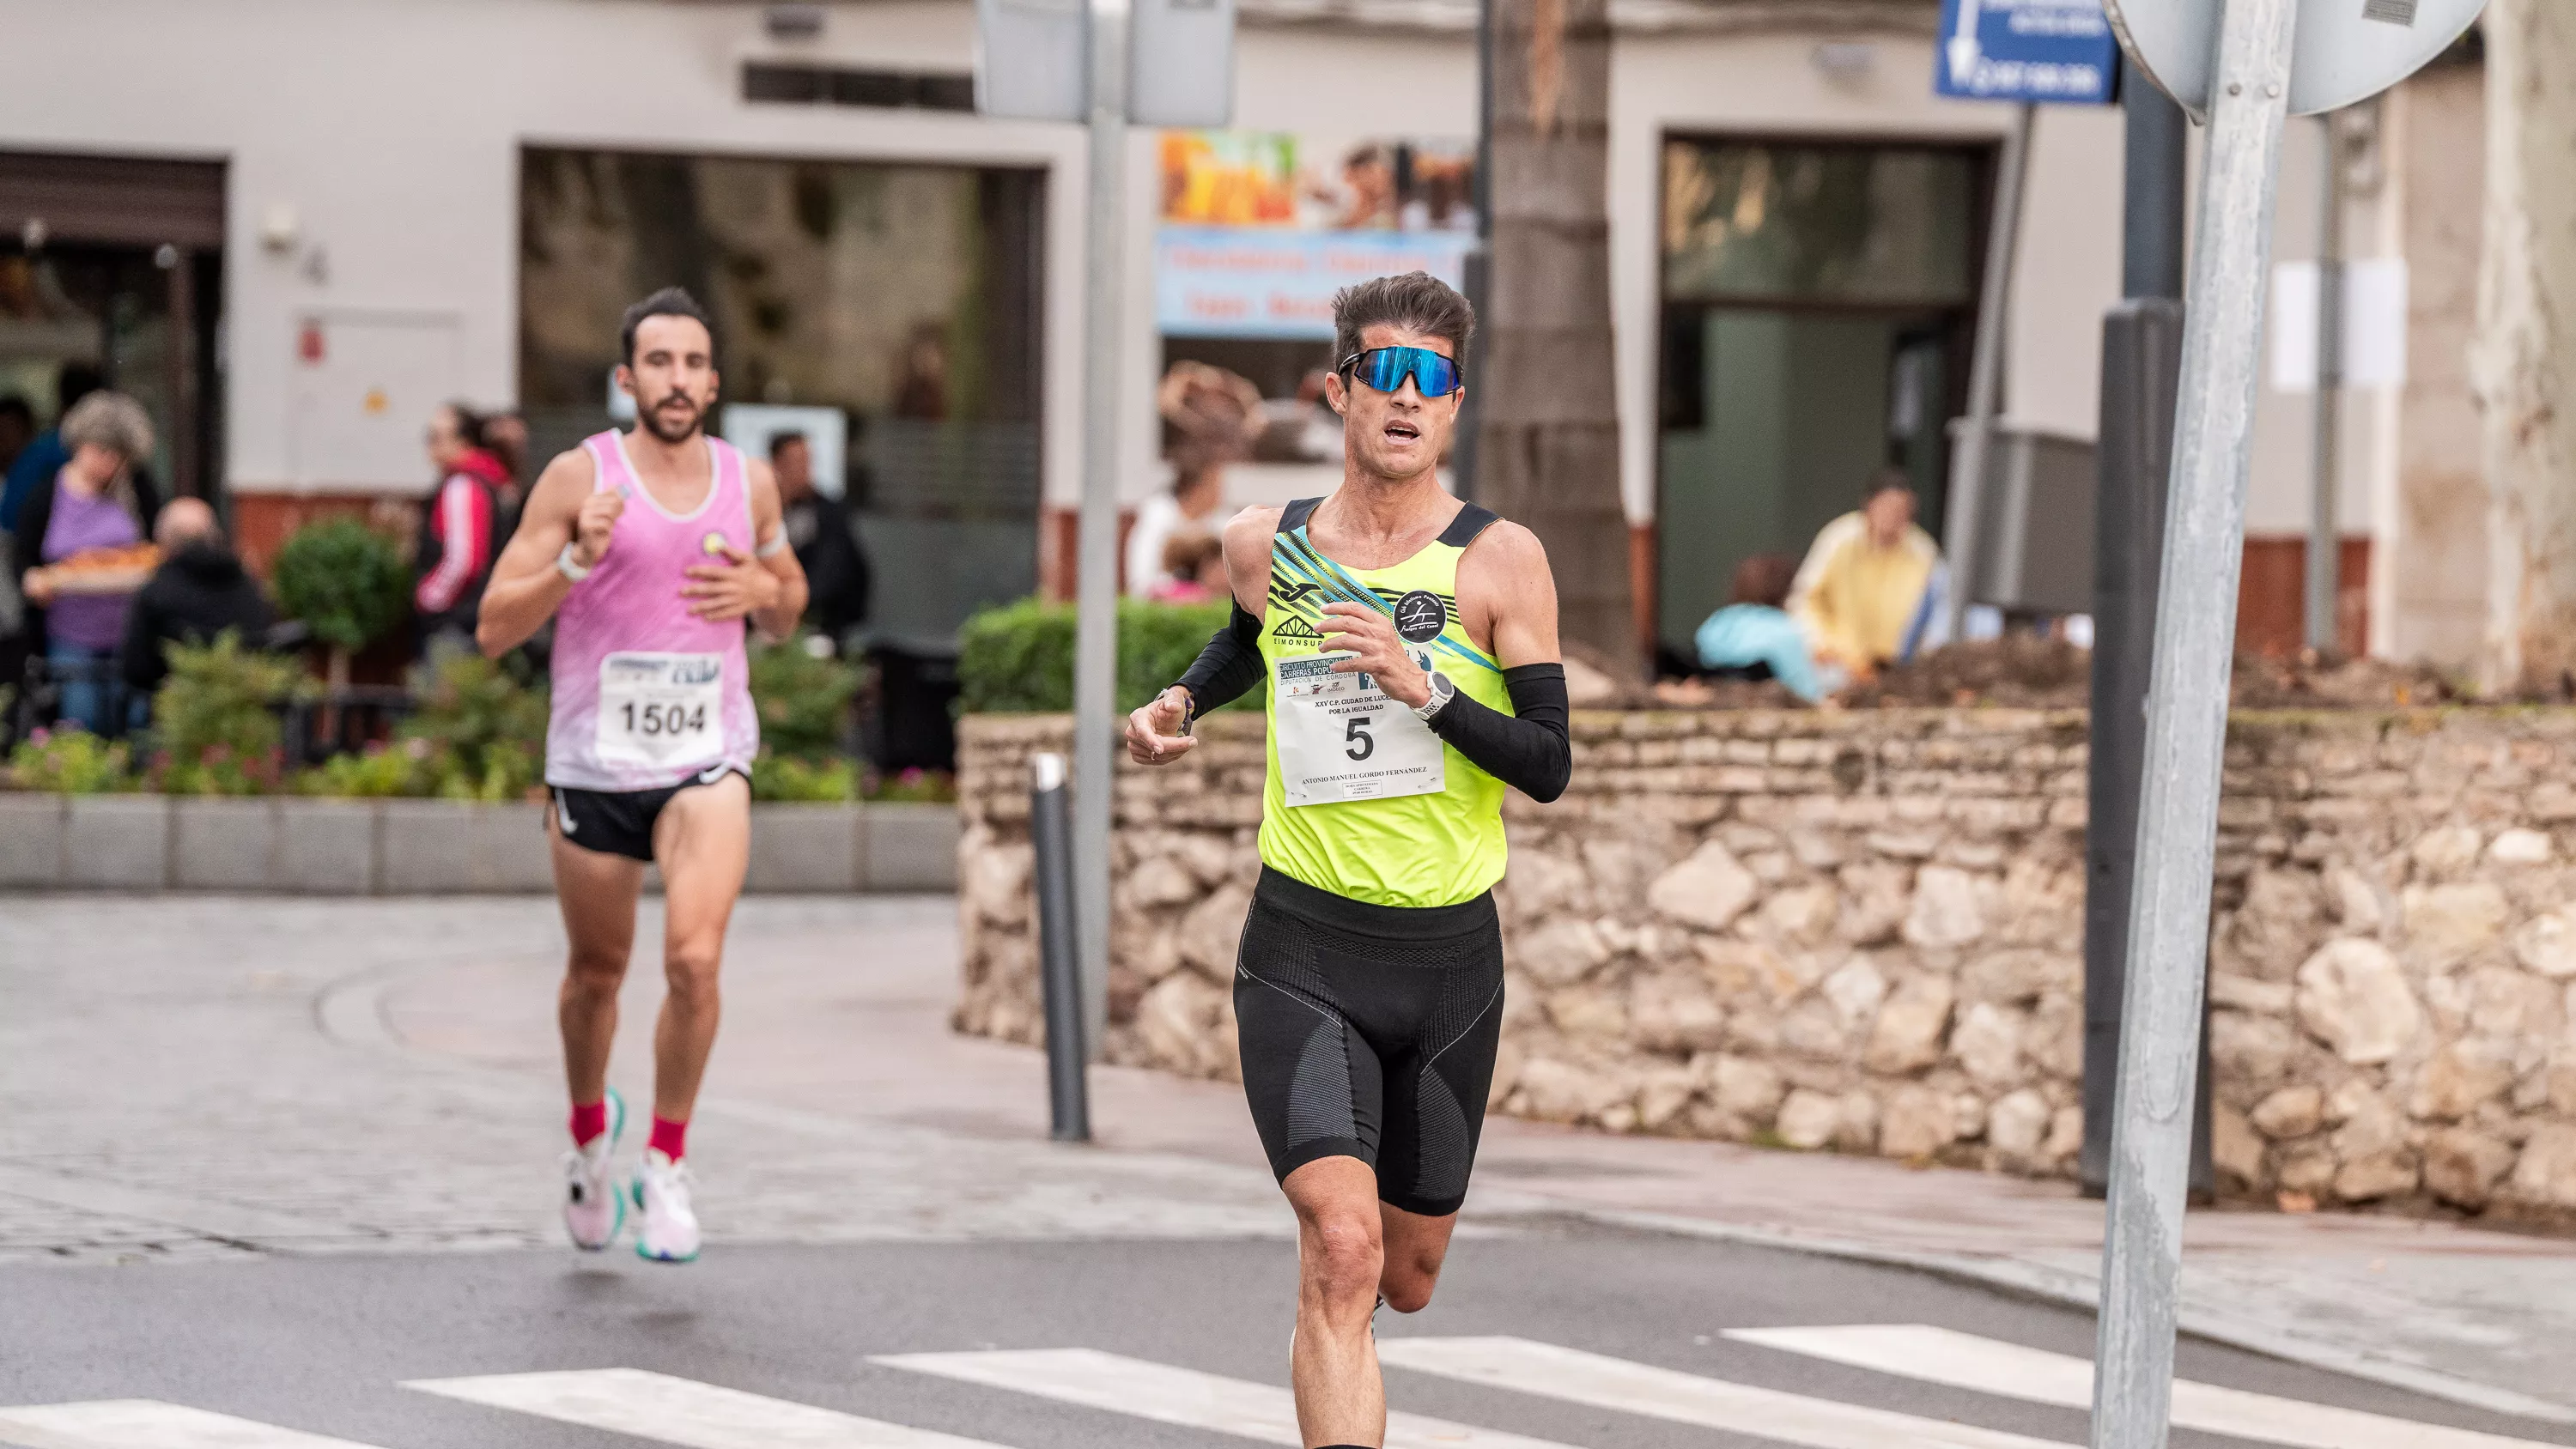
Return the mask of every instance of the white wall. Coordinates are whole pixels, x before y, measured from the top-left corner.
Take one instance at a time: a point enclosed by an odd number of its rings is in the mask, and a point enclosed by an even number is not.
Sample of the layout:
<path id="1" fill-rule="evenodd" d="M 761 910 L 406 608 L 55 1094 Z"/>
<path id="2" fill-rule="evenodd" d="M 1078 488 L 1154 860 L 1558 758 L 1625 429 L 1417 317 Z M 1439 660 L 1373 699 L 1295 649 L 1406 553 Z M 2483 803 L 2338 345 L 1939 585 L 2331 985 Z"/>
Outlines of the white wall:
<path id="1" fill-rule="evenodd" d="M 294 477 L 288 426 L 297 321 L 311 309 L 396 309 L 453 315 L 460 331 L 458 388 L 476 401 L 515 398 L 518 147 L 529 143 L 827 157 L 1050 166 L 1050 257 L 1045 376 L 1047 490 L 1068 493 L 1078 451 L 1079 317 L 1081 146 L 1074 128 L 984 121 L 967 115 L 745 104 L 738 99 L 740 62 L 759 56 L 821 57 L 957 70 L 972 62 L 972 13 L 964 4 L 903 0 L 834 5 L 821 42 L 781 47 L 762 36 L 759 7 L 607 0 L 144 0 L 0 0 L 0 35 L 9 36 L 12 78 L 0 90 L 0 146 L 229 159 L 226 471 L 239 489 L 292 488 L 330 482 Z M 281 203 L 299 214 L 304 243 L 328 256 L 325 281 L 258 244 L 260 216 Z"/>

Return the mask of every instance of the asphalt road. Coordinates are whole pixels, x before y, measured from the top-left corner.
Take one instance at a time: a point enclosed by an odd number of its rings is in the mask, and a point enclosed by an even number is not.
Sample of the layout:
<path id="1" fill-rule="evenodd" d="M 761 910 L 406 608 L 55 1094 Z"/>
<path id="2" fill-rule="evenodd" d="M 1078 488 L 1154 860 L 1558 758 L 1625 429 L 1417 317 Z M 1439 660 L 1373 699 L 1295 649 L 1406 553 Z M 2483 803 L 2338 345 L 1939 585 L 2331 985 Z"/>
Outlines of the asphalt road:
<path id="1" fill-rule="evenodd" d="M 18 1407 L 116 1399 L 156 1400 L 390 1449 L 598 1448 L 631 1443 L 862 1443 L 859 1439 L 790 1439 L 753 1404 L 737 1426 L 670 1428 L 638 1438 L 403 1386 L 410 1380 L 632 1368 L 1018 1449 L 1244 1444 L 1244 1437 L 1139 1417 L 1157 1391 L 1094 1364 L 1095 1386 L 1132 1412 L 1075 1406 L 1009 1388 L 872 1362 L 875 1355 L 1081 1348 L 1267 1385 L 1284 1385 L 1294 1250 L 1282 1241 L 1132 1240 L 715 1247 L 683 1268 L 561 1250 L 260 1257 L 126 1267 L 29 1263 L 0 1267 L 0 1424 Z M 1462 1237 L 1436 1303 L 1412 1318 L 1380 1315 L 1391 1355 L 1409 1340 L 1504 1334 L 1717 1380 L 2071 1444 L 2084 1442 L 2084 1412 L 1937 1384 L 1729 1339 L 1728 1331 L 1802 1325 L 1929 1324 L 1992 1341 L 2089 1358 L 2093 1326 L 2080 1315 L 1909 1272 L 1749 1247 L 1566 1223 Z M 1781 1440 L 1566 1400 L 1542 1375 L 1509 1390 L 1401 1368 L 1388 1374 L 1396 1408 L 1583 1449 L 1771 1444 Z M 2503 1418 L 2209 1345 L 2184 1342 L 2179 1369 L 2197 1381 L 2540 1443 L 2576 1444 L 2576 1432 Z M 1970 1443 L 1893 1431 L 1855 1444 Z M 2179 1446 L 2248 1442 L 2182 1429 Z M 2422 1443 L 2421 1431 L 2386 1425 L 2387 1445 Z M 0 1442 L 109 1443 L 25 1436 L 1 1426 Z M 174 1435 L 145 1441 L 186 1449 L 219 1441 Z"/>

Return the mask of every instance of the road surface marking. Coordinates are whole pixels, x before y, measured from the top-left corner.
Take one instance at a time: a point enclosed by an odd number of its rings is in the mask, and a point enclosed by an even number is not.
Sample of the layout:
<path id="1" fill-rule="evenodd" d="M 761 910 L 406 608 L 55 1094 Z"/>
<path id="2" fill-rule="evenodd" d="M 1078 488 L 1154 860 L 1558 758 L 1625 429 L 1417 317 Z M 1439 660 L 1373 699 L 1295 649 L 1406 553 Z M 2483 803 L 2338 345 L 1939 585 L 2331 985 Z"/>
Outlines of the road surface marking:
<path id="1" fill-rule="evenodd" d="M 1246 1437 L 1298 1449 L 1303 1443 L 1290 1390 L 1087 1349 L 909 1354 L 878 1357 L 875 1362 L 1160 1422 Z M 1566 1449 L 1547 1441 L 1406 1413 L 1389 1413 L 1384 1449 Z"/>
<path id="2" fill-rule="evenodd" d="M 289 1429 L 202 1410 L 150 1400 L 109 1400 L 20 1407 L 0 1407 L 0 1441 L 33 1449 L 373 1449 L 351 1441 Z"/>
<path id="3" fill-rule="evenodd" d="M 2068 1449 L 2053 1441 L 1765 1389 L 1518 1338 L 1381 1338 L 1377 1348 L 1382 1363 L 1493 1387 L 1705 1427 L 1809 1449 Z"/>
<path id="4" fill-rule="evenodd" d="M 986 1443 L 642 1370 L 614 1368 L 411 1381 L 404 1387 L 461 1400 L 694 1449 L 983 1449 L 997 1449 Z"/>
<path id="5" fill-rule="evenodd" d="M 2090 1411 L 2094 1367 L 2087 1360 L 1922 1324 L 1729 1330 L 1730 1339 L 1899 1376 L 2039 1403 Z M 2440 1426 L 2179 1379 L 2173 1385 L 2171 1419 L 2174 1426 L 2307 1449 L 2547 1449 L 2531 1441 Z"/>

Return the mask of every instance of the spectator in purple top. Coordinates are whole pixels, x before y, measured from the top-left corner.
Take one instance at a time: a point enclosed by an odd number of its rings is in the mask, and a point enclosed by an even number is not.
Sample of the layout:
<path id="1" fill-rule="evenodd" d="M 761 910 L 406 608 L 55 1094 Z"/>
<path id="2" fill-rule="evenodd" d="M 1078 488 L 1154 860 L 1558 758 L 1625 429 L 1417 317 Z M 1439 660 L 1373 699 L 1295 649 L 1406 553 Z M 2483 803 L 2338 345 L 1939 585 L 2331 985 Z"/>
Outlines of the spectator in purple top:
<path id="1" fill-rule="evenodd" d="M 51 675 L 61 682 L 59 718 L 103 734 L 122 732 L 130 718 L 115 665 L 132 593 L 59 592 L 48 575 L 30 570 L 55 565 L 92 550 L 129 547 L 143 540 L 161 502 L 141 466 L 154 449 L 153 425 L 141 405 L 125 393 L 97 392 L 84 398 L 63 416 L 58 432 L 70 458 L 52 477 L 38 480 L 21 513 L 17 557 L 21 590 L 29 605 L 29 631 L 42 647 Z"/>

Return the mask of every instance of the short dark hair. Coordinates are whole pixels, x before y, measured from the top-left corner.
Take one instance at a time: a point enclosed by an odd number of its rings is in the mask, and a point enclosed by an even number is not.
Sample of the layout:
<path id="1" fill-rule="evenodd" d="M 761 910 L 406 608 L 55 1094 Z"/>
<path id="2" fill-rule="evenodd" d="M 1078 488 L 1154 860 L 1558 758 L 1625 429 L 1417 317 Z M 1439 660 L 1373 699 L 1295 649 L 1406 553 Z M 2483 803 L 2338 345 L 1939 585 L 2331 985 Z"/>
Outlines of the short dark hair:
<path id="1" fill-rule="evenodd" d="M 34 417 L 32 406 L 23 396 L 13 393 L 0 397 L 0 416 L 14 416 L 32 428 Z"/>
<path id="2" fill-rule="evenodd" d="M 775 433 L 769 438 L 767 446 L 769 458 L 774 462 L 790 444 L 804 444 L 810 446 L 809 439 L 804 432 L 797 430 L 786 430 Z"/>
<path id="3" fill-rule="evenodd" d="M 1917 497 L 1911 478 L 1903 469 L 1888 465 L 1876 471 L 1862 490 L 1861 500 L 1864 505 L 1874 501 L 1881 495 L 1891 491 L 1904 493 L 1910 498 Z"/>
<path id="4" fill-rule="evenodd" d="M 57 419 L 89 394 L 100 390 L 105 386 L 104 374 L 98 367 L 82 362 L 67 362 L 60 367 L 57 376 Z"/>
<path id="5" fill-rule="evenodd" d="M 692 295 L 683 288 L 672 285 L 656 291 L 625 309 L 621 325 L 621 360 L 631 366 L 634 361 L 637 335 L 643 321 L 655 316 L 685 317 L 698 321 L 708 332 L 712 343 L 714 331 L 710 317 Z"/>
<path id="6" fill-rule="evenodd" d="M 1798 564 L 1783 554 L 1758 554 L 1744 559 L 1734 574 L 1728 596 L 1729 605 L 1751 604 L 1776 608 L 1783 606 L 1793 587 Z"/>
<path id="7" fill-rule="evenodd" d="M 1333 302 L 1335 325 L 1334 364 L 1337 369 L 1362 349 L 1361 334 L 1366 327 L 1390 323 L 1404 329 L 1433 336 L 1450 343 L 1452 359 L 1464 367 L 1468 344 L 1475 330 L 1475 314 L 1466 298 L 1442 281 L 1419 270 L 1399 275 L 1375 278 L 1338 291 Z"/>
<path id="8" fill-rule="evenodd" d="M 466 403 L 452 400 L 441 405 L 444 410 L 452 414 L 456 420 L 459 439 L 469 447 L 479 449 L 486 448 L 487 442 L 484 416 Z"/>

